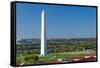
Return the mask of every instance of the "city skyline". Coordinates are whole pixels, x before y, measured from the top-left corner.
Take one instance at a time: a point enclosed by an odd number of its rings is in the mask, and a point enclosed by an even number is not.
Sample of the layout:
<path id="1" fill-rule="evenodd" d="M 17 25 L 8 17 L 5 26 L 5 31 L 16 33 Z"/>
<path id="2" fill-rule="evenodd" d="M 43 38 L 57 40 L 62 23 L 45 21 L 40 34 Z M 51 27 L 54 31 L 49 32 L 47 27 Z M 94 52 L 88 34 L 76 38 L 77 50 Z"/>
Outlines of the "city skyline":
<path id="1" fill-rule="evenodd" d="M 44 9 L 46 13 L 46 18 L 47 38 L 53 37 L 58 38 L 79 38 L 96 37 L 96 8 L 86 7 L 67 6 L 63 6 L 49 5 L 33 4 L 25 4 L 17 3 L 16 8 L 17 9 L 16 16 L 16 20 L 17 30 L 16 35 L 17 33 L 17 39 L 26 38 L 40 38 L 41 28 L 41 19 L 40 17 L 42 9 Z"/>

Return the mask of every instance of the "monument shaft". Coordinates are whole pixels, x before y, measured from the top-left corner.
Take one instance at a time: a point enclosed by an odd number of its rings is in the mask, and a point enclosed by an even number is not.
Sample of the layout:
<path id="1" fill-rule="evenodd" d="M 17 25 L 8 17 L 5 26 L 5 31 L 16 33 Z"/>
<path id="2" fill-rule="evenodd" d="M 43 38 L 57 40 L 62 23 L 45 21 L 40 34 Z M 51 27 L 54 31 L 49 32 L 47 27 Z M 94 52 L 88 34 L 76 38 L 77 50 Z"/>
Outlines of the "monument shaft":
<path id="1" fill-rule="evenodd" d="M 45 18 L 45 14 L 44 9 L 41 14 L 41 55 L 43 56 L 47 54 L 47 46 L 46 33 L 46 27 Z"/>

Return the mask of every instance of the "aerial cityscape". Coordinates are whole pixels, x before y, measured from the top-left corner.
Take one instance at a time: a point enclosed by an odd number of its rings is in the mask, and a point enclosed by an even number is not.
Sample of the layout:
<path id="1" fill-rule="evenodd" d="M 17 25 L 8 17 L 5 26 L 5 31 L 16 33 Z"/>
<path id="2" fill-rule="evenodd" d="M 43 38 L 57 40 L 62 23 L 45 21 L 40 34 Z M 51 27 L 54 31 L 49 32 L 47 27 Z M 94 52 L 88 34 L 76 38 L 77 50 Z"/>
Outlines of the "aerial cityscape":
<path id="1" fill-rule="evenodd" d="M 97 60 L 96 53 L 96 46 L 97 48 L 96 39 L 96 14 L 96 10 L 95 8 L 87 7 L 65 6 L 48 5 L 26 4 L 17 3 L 16 10 L 17 8 L 16 17 L 17 17 L 16 30 L 16 64 L 17 66 L 30 65 L 50 64 L 56 64 L 67 63 L 86 62 L 90 62 L 95 61 Z"/>

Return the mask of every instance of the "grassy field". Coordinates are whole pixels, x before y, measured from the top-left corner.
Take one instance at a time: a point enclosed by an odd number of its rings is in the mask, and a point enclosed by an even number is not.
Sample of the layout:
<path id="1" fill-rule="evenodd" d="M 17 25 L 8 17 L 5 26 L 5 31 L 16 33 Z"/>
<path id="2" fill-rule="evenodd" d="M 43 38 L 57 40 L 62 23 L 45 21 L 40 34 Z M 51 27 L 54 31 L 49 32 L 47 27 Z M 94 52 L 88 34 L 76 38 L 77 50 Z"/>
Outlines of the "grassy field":
<path id="1" fill-rule="evenodd" d="M 80 51 L 76 52 L 70 52 L 58 53 L 53 53 L 49 54 L 46 56 L 39 56 L 39 59 L 42 60 L 47 60 L 54 59 L 67 57 L 76 56 L 85 56 L 87 54 L 91 54 L 91 52 L 87 51 Z"/>
<path id="2" fill-rule="evenodd" d="M 57 53 L 53 53 L 49 54 L 46 56 L 38 56 L 39 58 L 39 60 L 43 61 L 55 59 L 67 57 L 76 56 L 85 56 L 86 54 L 90 54 L 94 51 L 79 51 L 77 52 L 69 52 Z M 30 55 L 17 55 L 16 59 L 22 61 L 20 62 L 28 63 L 23 59 L 26 57 Z"/>

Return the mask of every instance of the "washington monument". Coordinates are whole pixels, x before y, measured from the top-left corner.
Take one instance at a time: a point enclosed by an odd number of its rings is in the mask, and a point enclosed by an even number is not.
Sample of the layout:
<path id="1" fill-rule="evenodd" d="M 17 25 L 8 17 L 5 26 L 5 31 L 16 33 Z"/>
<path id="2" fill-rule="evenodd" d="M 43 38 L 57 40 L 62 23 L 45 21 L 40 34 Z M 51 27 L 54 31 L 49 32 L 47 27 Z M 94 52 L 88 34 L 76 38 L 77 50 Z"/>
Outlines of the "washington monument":
<path id="1" fill-rule="evenodd" d="M 45 22 L 46 18 L 45 20 L 45 14 L 44 10 L 42 10 L 41 17 L 41 56 L 43 56 L 47 55 L 47 45 L 46 32 L 46 20 Z"/>

